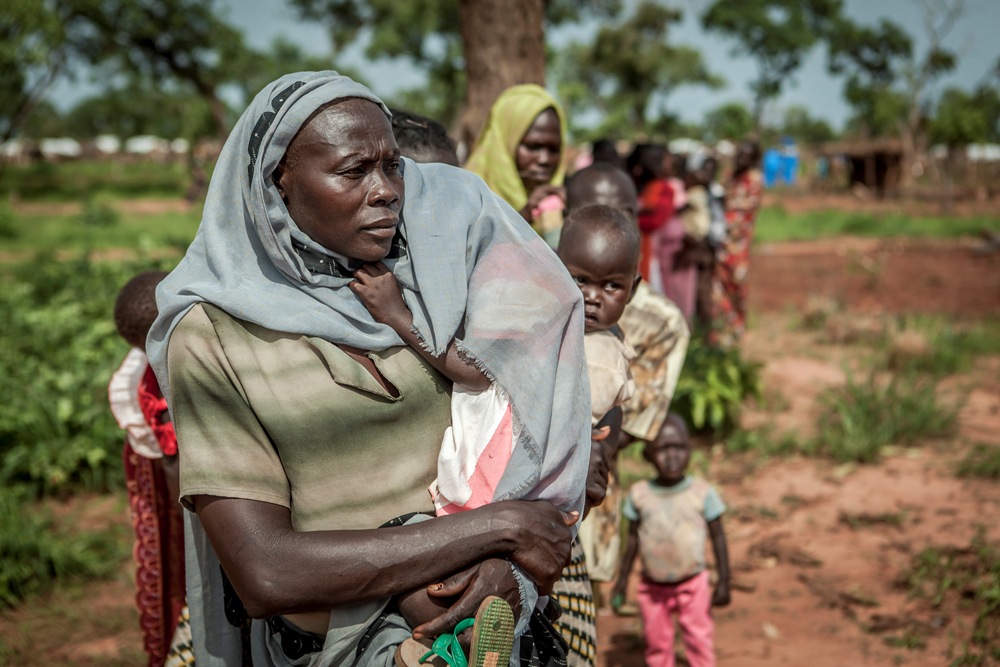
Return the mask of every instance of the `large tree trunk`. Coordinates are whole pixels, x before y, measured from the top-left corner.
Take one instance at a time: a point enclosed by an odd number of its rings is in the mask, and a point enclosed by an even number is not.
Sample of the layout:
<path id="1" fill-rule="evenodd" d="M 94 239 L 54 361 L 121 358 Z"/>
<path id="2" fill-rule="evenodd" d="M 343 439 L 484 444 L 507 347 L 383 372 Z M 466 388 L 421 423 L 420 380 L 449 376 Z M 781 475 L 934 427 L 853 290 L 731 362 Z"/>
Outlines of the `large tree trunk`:
<path id="1" fill-rule="evenodd" d="M 511 86 L 524 83 L 545 84 L 544 0 L 459 0 L 459 17 L 467 77 L 467 96 L 458 120 L 456 134 L 460 142 L 470 149 L 484 126 L 492 105 L 502 91 Z"/>

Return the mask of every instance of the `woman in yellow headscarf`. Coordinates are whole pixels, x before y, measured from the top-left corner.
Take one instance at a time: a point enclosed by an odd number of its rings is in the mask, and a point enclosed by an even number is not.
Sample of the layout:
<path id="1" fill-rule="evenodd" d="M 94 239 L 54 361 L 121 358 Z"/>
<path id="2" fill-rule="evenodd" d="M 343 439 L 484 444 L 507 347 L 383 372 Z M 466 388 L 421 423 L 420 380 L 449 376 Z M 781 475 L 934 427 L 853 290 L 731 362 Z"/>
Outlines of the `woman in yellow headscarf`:
<path id="1" fill-rule="evenodd" d="M 562 186 L 566 168 L 566 119 L 561 106 L 544 88 L 535 84 L 523 84 L 509 88 L 501 94 L 492 107 L 488 120 L 465 167 L 482 177 L 489 187 L 517 210 L 550 244 L 554 244 L 561 226 L 564 195 Z"/>

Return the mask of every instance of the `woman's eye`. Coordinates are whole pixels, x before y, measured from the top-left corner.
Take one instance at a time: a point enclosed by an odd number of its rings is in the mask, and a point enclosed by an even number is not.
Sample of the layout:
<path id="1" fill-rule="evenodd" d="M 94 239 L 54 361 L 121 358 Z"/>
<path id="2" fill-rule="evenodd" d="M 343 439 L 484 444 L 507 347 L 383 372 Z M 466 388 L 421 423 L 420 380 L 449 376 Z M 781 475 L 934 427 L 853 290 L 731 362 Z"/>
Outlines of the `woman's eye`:
<path id="1" fill-rule="evenodd" d="M 393 161 L 388 163 L 385 167 L 385 171 L 391 173 L 399 170 L 400 165 L 400 161 Z"/>

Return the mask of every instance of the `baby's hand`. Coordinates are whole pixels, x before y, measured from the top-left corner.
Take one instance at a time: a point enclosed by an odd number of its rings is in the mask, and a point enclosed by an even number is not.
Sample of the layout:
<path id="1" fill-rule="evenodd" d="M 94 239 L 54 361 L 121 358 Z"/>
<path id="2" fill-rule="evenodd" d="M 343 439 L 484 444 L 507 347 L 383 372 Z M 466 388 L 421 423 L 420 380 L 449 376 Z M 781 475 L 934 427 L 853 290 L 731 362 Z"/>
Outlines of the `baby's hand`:
<path id="1" fill-rule="evenodd" d="M 376 321 L 388 325 L 398 332 L 411 329 L 412 323 L 412 316 L 403 299 L 401 291 L 393 275 L 380 261 L 376 264 L 364 264 L 354 272 L 355 280 L 349 284 L 352 291 L 357 295 Z"/>

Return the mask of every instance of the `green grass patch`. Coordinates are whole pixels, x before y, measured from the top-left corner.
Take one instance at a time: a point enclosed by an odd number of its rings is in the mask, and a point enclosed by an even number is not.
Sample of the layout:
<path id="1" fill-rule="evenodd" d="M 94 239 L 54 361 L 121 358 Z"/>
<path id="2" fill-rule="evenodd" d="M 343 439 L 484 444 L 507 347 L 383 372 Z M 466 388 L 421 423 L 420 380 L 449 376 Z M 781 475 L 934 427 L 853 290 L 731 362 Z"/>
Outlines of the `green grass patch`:
<path id="1" fill-rule="evenodd" d="M 977 616 L 970 635 L 963 643 L 963 654 L 954 659 L 951 665 L 989 665 L 1000 659 L 1000 547 L 986 540 L 985 531 L 981 528 L 968 547 L 929 547 L 914 555 L 908 569 L 896 580 L 913 597 L 927 600 L 936 608 L 971 604 Z"/>
<path id="2" fill-rule="evenodd" d="M 958 476 L 994 480 L 1000 480 L 1000 447 L 977 442 L 959 463 L 956 471 Z"/>
<path id="3" fill-rule="evenodd" d="M 105 195 L 116 198 L 161 197 L 183 197 L 190 182 L 189 168 L 183 160 L 163 163 L 150 160 L 137 159 L 133 161 L 85 160 L 71 161 L 57 164 L 40 162 L 22 166 L 6 165 L 0 185 L 0 196 L 6 198 L 13 195 L 24 201 L 81 201 L 97 196 Z"/>
<path id="4" fill-rule="evenodd" d="M 934 216 L 915 217 L 900 213 L 873 213 L 829 210 L 789 213 L 781 204 L 762 208 L 759 213 L 755 230 L 755 241 L 760 243 L 814 239 L 844 236 L 877 237 L 956 237 L 976 234 L 985 229 L 1000 229 L 1000 216 L 978 216 L 965 218 Z"/>
<path id="5" fill-rule="evenodd" d="M 29 254 L 40 251 L 82 251 L 122 248 L 145 252 L 161 248 L 185 249 L 196 233 L 200 220 L 200 209 L 186 212 L 169 212 L 149 214 L 132 214 L 120 213 L 112 202 L 99 198 L 89 199 L 79 214 L 9 214 L 5 223 L 3 209 L 0 207 L 0 235 L 4 252 L 19 254 Z M 3 229 L 10 230 L 7 236 L 3 236 Z"/>
<path id="6" fill-rule="evenodd" d="M 879 347 L 883 366 L 896 372 L 909 373 L 923 373 L 938 378 L 957 373 L 969 371 L 978 357 L 1000 354 L 1000 320 L 990 319 L 974 322 L 958 323 L 943 317 L 931 315 L 911 315 L 899 319 L 897 326 L 888 328 Z"/>
<path id="7" fill-rule="evenodd" d="M 725 439 L 724 444 L 726 452 L 731 454 L 748 453 L 753 453 L 765 458 L 779 457 L 786 456 L 802 451 L 803 447 L 794 434 L 789 433 L 776 434 L 771 426 L 751 430 L 743 429 L 736 430 Z"/>
<path id="8" fill-rule="evenodd" d="M 13 606 L 24 599 L 50 589 L 54 584 L 109 576 L 119 569 L 130 548 L 129 532 L 119 528 L 96 531 L 73 531 L 55 521 L 49 512 L 37 509 L 25 510 L 33 503 L 17 488 L 0 488 L 0 609 Z"/>
<path id="9" fill-rule="evenodd" d="M 871 463 L 879 460 L 883 448 L 888 444 L 907 445 L 913 444 L 921 439 L 947 436 L 954 432 L 957 419 L 957 408 L 938 403 L 933 383 L 915 376 L 893 376 L 887 383 L 879 384 L 871 374 L 865 381 L 859 382 L 849 375 L 845 386 L 826 391 L 819 398 L 825 410 L 819 421 L 819 434 L 807 448 L 813 452 L 829 456 L 839 462 Z"/>

